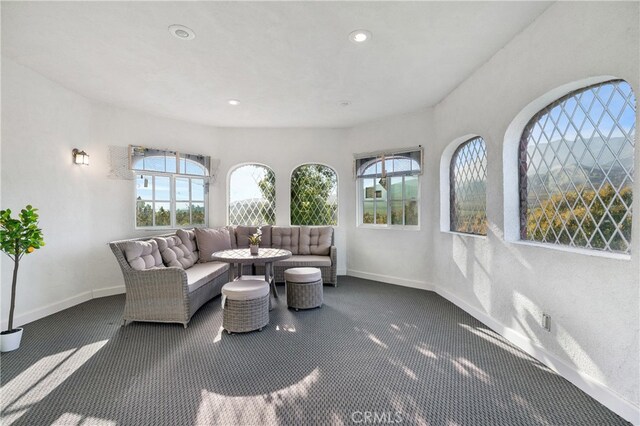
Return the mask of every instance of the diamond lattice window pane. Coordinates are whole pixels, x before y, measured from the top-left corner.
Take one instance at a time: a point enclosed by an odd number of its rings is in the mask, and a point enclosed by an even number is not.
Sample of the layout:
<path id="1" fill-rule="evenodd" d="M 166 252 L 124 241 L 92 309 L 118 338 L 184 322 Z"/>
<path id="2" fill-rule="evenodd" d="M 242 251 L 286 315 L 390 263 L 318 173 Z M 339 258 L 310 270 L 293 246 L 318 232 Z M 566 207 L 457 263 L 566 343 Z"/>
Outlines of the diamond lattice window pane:
<path id="1" fill-rule="evenodd" d="M 293 171 L 291 178 L 291 225 L 337 225 L 337 176 L 334 170 L 327 166 L 316 164 L 301 165 Z"/>
<path id="2" fill-rule="evenodd" d="M 556 101 L 537 114 L 526 126 L 521 139 L 519 160 L 520 188 L 521 237 L 528 240 L 615 252 L 629 253 L 631 240 L 631 208 L 633 177 L 636 101 L 630 85 L 623 80 L 614 80 L 578 90 Z"/>
<path id="3" fill-rule="evenodd" d="M 476 137 L 460 145 L 454 154 L 450 165 L 451 201 L 451 231 L 482 235 L 486 235 L 487 224 L 486 211 L 486 188 L 487 162 L 485 141 L 480 137 Z"/>
<path id="4" fill-rule="evenodd" d="M 270 168 L 257 164 L 249 164 L 238 167 L 231 173 L 229 194 L 229 225 L 254 225 L 275 224 L 275 174 Z"/>

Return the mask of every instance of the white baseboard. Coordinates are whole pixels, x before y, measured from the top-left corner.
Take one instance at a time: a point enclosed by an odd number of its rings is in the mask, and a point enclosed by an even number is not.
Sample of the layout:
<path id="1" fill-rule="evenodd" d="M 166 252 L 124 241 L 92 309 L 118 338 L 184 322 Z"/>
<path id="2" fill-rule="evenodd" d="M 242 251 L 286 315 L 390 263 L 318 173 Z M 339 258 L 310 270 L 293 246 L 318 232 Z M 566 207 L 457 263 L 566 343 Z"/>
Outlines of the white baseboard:
<path id="1" fill-rule="evenodd" d="M 337 271 L 337 275 L 347 275 L 347 269 L 345 268 L 338 268 Z"/>
<path id="2" fill-rule="evenodd" d="M 29 323 L 90 300 L 96 298 L 125 293 L 125 285 L 117 286 L 89 291 L 84 292 L 72 297 L 23 313 L 14 316 L 14 327 L 18 327 Z M 2 330 L 6 330 L 8 326 L 8 319 L 3 319 L 0 323 Z M 3 311 L 3 317 L 7 317 Z"/>
<path id="3" fill-rule="evenodd" d="M 426 281 L 412 280 L 398 277 L 379 274 L 372 273 L 349 269 L 347 269 L 347 275 L 356 277 L 366 279 L 388 283 L 402 286 L 426 290 L 430 291 L 434 291 L 434 286 Z"/>
<path id="4" fill-rule="evenodd" d="M 14 327 L 23 325 L 53 314 L 76 305 L 92 299 L 92 291 L 87 291 L 66 299 L 38 308 L 14 316 Z M 2 319 L 2 330 L 6 330 L 8 326 L 8 320 Z M 3 311 L 3 317 L 7 316 Z"/>
<path id="5" fill-rule="evenodd" d="M 435 287 L 435 291 L 440 295 L 465 311 L 544 364 L 596 400 L 634 425 L 640 425 L 640 407 L 636 406 L 599 381 L 577 370 L 541 346 L 515 330 L 502 324 L 478 309 L 440 287 Z"/>
<path id="6" fill-rule="evenodd" d="M 97 298 L 110 296 L 118 294 L 124 294 L 125 292 L 125 286 L 123 285 L 119 285 L 121 286 L 117 286 L 100 289 L 93 290 L 92 293 L 93 298 Z"/>

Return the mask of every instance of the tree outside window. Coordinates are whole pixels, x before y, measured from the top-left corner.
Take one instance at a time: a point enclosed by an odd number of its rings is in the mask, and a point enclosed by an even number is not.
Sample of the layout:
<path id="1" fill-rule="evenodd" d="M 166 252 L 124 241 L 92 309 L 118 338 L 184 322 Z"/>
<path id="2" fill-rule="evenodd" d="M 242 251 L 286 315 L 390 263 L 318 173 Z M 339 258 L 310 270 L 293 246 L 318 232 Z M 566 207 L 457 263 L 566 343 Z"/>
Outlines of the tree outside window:
<path id="1" fill-rule="evenodd" d="M 319 164 L 308 164 L 297 167 L 293 172 L 291 178 L 291 206 L 290 217 L 292 225 L 305 225 L 309 226 L 320 225 L 337 225 L 337 214 L 338 210 L 337 195 L 337 174 L 332 168 Z"/>

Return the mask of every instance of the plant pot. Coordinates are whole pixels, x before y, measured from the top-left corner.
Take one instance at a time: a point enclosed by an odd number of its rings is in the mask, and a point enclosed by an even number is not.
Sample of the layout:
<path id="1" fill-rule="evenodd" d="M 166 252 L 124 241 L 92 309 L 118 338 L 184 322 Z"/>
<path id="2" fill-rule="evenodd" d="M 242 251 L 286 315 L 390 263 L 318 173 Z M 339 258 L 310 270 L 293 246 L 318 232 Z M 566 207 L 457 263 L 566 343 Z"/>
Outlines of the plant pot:
<path id="1" fill-rule="evenodd" d="M 253 255 L 258 255 L 259 247 L 258 245 L 250 245 L 250 254 Z"/>
<path id="2" fill-rule="evenodd" d="M 16 328 L 10 331 L 4 331 L 0 333 L 0 352 L 7 352 L 12 351 L 18 349 L 20 345 L 23 332 L 23 328 Z"/>

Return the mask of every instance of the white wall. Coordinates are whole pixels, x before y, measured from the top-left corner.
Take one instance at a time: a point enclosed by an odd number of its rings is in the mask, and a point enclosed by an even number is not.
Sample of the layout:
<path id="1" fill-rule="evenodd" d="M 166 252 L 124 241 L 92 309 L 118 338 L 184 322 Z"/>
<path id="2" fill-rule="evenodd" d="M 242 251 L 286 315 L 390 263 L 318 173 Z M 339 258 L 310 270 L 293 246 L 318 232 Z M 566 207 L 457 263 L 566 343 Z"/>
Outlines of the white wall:
<path id="1" fill-rule="evenodd" d="M 86 194 L 97 169 L 72 166 L 72 148 L 87 149 L 90 153 L 92 115 L 91 102 L 60 87 L 3 57 L 2 64 L 2 207 L 17 212 L 28 203 L 40 209 L 40 224 L 44 231 L 45 247 L 23 258 L 19 272 L 16 307 L 17 323 L 21 324 L 20 317 L 35 309 L 44 309 L 52 303 L 67 306 L 89 299 L 88 266 L 87 262 L 91 246 L 87 234 L 91 228 L 92 217 L 86 207 Z M 4 330 L 7 319 L 11 284 L 12 262 L 2 254 L 2 321 Z"/>
<path id="2" fill-rule="evenodd" d="M 335 229 L 335 241 L 338 252 L 338 274 L 346 274 L 346 228 L 352 219 L 348 216 L 349 206 L 353 202 L 349 192 L 353 185 L 351 155 L 346 142 L 346 129 L 252 129 L 218 128 L 218 143 L 223 148 L 217 182 L 211 187 L 210 198 L 218 201 L 210 207 L 210 223 L 225 224 L 227 213 L 226 202 L 229 170 L 240 163 L 255 162 L 267 165 L 274 170 L 276 177 L 276 225 L 290 225 L 290 176 L 294 168 L 304 163 L 315 162 L 330 166 L 338 173 L 338 206 L 339 212 L 338 225 Z"/>
<path id="3" fill-rule="evenodd" d="M 426 173 L 420 177 L 420 195 L 421 199 L 420 220 L 420 230 L 376 229 L 354 226 L 357 222 L 355 201 L 357 197 L 356 185 L 353 181 L 348 189 L 348 217 L 351 225 L 347 230 L 348 240 L 348 274 L 355 276 L 419 288 L 432 289 L 431 270 L 425 259 L 430 258 L 428 241 L 432 238 L 431 222 L 435 219 L 433 207 L 439 201 L 432 195 L 436 193 L 437 181 Z M 431 108 L 421 111 L 400 115 L 354 127 L 348 131 L 349 145 L 352 153 L 364 153 L 387 149 L 423 146 L 426 169 L 431 164 L 431 160 L 436 154 L 433 150 L 433 114 Z M 349 157 L 353 162 L 353 154 Z"/>
<path id="4" fill-rule="evenodd" d="M 109 179 L 109 145 L 122 146 L 137 144 L 159 147 L 176 147 L 216 156 L 219 152 L 215 142 L 215 129 L 114 108 L 88 100 L 70 91 L 34 72 L 3 57 L 2 62 L 2 207 L 17 210 L 29 203 L 40 209 L 40 224 L 44 232 L 46 247 L 24 258 L 20 268 L 15 320 L 20 325 L 91 298 L 123 291 L 123 278 L 106 243 L 112 240 L 148 234 L 150 232 L 134 231 L 133 212 L 134 185 L 132 181 Z M 8 312 L 12 265 L 8 258 L 2 257 L 2 325 L 6 325 Z M 72 165 L 72 148 L 84 149 L 90 156 L 90 167 Z"/>
<path id="5" fill-rule="evenodd" d="M 226 223 L 227 171 L 240 162 L 257 161 L 268 164 L 276 171 L 277 193 L 277 224 L 289 224 L 289 177 L 294 167 L 305 162 L 317 161 L 334 167 L 339 176 L 339 225 L 336 229 L 336 243 L 339 255 L 338 266 L 341 273 L 346 272 L 346 239 L 344 229 L 348 200 L 342 187 L 351 183 L 351 164 L 345 140 L 345 130 L 335 129 L 218 129 L 125 110 L 89 100 L 8 59 L 2 57 L 2 207 L 17 210 L 29 203 L 39 208 L 46 246 L 34 254 L 25 257 L 20 269 L 15 321 L 18 326 L 89 299 L 124 291 L 122 275 L 106 242 L 118 239 L 157 234 L 159 231 L 134 231 L 134 182 L 109 178 L 109 146 L 125 147 L 131 144 L 180 150 L 207 155 L 221 159 L 217 181 L 211 185 L 209 200 L 211 227 Z M 2 325 L 6 326 L 9 302 L 12 266 L 8 258 L 2 257 Z M 85 149 L 90 155 L 90 167 L 72 165 L 71 152 L 73 148 Z"/>
<path id="6" fill-rule="evenodd" d="M 639 62 L 638 3 L 556 3 L 435 108 L 436 134 L 435 142 L 442 150 L 451 141 L 463 134 L 476 133 L 484 137 L 488 151 L 487 213 L 490 224 L 488 237 L 484 240 L 434 231 L 433 264 L 436 284 L 457 298 L 542 347 L 568 365 L 602 383 L 636 406 L 640 406 L 639 287 L 639 263 L 637 254 L 639 221 L 634 217 L 634 252 L 630 259 L 619 260 L 504 242 L 502 149 L 507 128 L 516 115 L 529 103 L 561 85 L 594 76 L 611 75 L 627 80 L 639 96 Z M 540 324 L 542 311 L 550 314 L 553 322 L 551 333 L 544 331 Z M 640 195 L 640 186 L 636 178 L 634 192 Z M 636 196 L 633 208 L 637 212 L 640 205 Z M 636 165 L 639 156 L 636 143 Z"/>
<path id="7" fill-rule="evenodd" d="M 634 251 L 629 259 L 614 259 L 504 241 L 502 161 L 504 138 L 511 121 L 531 102 L 565 84 L 593 77 L 610 75 L 627 80 L 640 98 L 639 63 L 638 3 L 561 3 L 554 5 L 485 64 L 432 110 L 382 120 L 353 128 L 349 133 L 350 148 L 355 152 L 415 144 L 425 144 L 425 174 L 422 178 L 422 228 L 419 232 L 372 230 L 351 226 L 348 230 L 348 269 L 350 274 L 416 287 L 433 288 L 543 360 L 603 403 L 629 419 L 639 422 L 640 390 L 640 320 L 639 316 L 640 266 L 637 247 L 640 239 L 638 214 L 634 219 Z M 482 135 L 486 142 L 488 155 L 487 210 L 490 225 L 487 238 L 440 232 L 439 161 L 447 146 L 456 139 L 471 134 Z M 552 330 L 549 334 L 540 326 L 542 311 L 552 316 Z M 640 194 L 640 179 L 635 179 L 634 192 Z M 636 145 L 636 171 L 640 162 L 639 150 Z M 640 207 L 637 196 L 633 208 L 637 212 Z"/>

